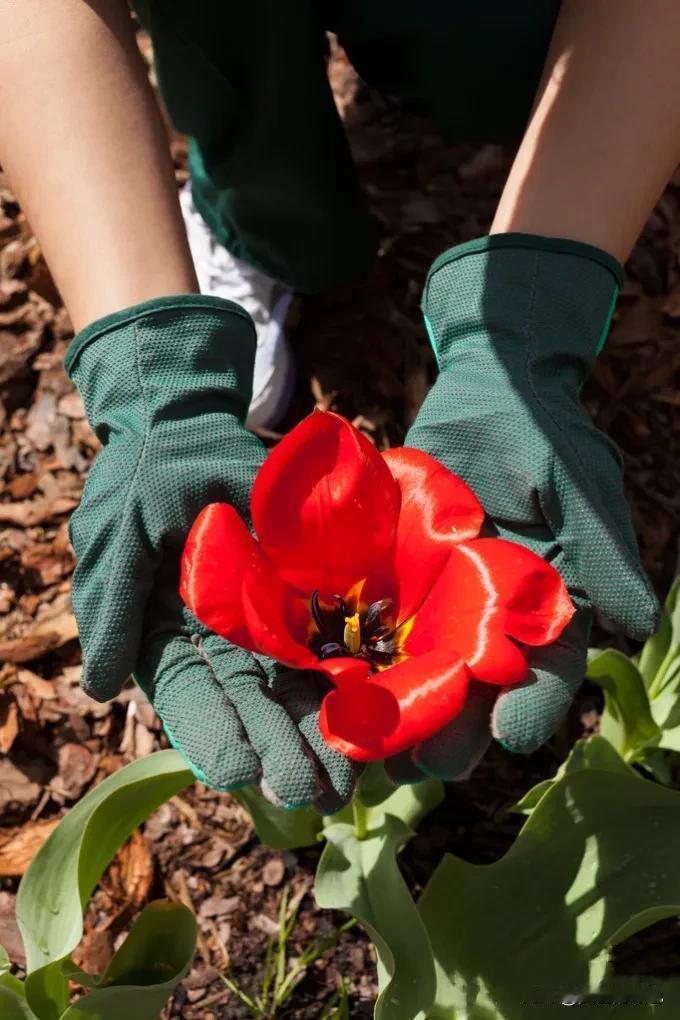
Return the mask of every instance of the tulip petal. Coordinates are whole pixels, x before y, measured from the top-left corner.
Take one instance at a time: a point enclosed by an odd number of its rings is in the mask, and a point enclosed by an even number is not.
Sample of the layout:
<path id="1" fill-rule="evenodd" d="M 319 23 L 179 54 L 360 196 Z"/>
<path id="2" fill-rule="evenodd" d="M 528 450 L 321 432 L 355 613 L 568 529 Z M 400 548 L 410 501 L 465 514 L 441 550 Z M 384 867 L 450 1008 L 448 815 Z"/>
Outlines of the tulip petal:
<path id="1" fill-rule="evenodd" d="M 326 695 L 321 707 L 318 725 L 323 737 L 332 748 L 357 761 L 377 760 L 399 753 L 427 738 L 440 729 L 460 712 L 464 704 L 469 681 L 469 672 L 461 659 L 439 650 L 418 658 L 412 658 L 372 676 L 367 682 L 342 686 Z"/>
<path id="2" fill-rule="evenodd" d="M 281 577 L 307 594 L 316 588 L 326 592 L 343 592 L 388 558 L 394 542 L 399 509 L 399 489 L 384 460 L 367 439 L 348 422 L 335 414 L 316 411 L 297 426 L 274 448 L 260 470 L 253 489 L 251 507 L 254 528 L 264 551 Z"/>
<path id="3" fill-rule="evenodd" d="M 207 506 L 199 513 L 188 535 L 182 556 L 179 591 L 184 602 L 199 620 L 217 634 L 231 638 L 244 647 L 253 648 L 245 630 L 246 622 L 241 592 L 243 579 L 263 555 L 237 511 L 230 504 L 215 503 Z"/>
<path id="4" fill-rule="evenodd" d="M 477 536 L 484 520 L 484 509 L 468 485 L 432 456 L 418 449 L 405 447 L 386 451 L 383 456 L 400 489 L 401 498 L 394 557 L 394 572 L 398 594 L 398 622 L 402 622 L 416 612 L 441 571 L 452 545 Z"/>
<path id="5" fill-rule="evenodd" d="M 443 645 L 460 654 L 476 679 L 495 684 L 512 684 L 525 679 L 528 669 L 525 654 L 511 638 L 533 645 L 549 644 L 557 638 L 573 615 L 574 608 L 563 581 L 558 572 L 534 553 L 519 544 L 500 539 L 476 539 L 459 545 L 452 551 L 442 572 L 415 618 L 413 627 L 406 642 L 406 651 L 414 656 Z"/>
<path id="6" fill-rule="evenodd" d="M 305 643 L 310 615 L 308 603 L 277 577 L 271 565 L 262 557 L 261 561 L 254 565 L 244 579 L 242 593 L 246 625 L 251 639 L 258 651 L 288 666 L 304 669 L 318 669 L 318 659 Z"/>

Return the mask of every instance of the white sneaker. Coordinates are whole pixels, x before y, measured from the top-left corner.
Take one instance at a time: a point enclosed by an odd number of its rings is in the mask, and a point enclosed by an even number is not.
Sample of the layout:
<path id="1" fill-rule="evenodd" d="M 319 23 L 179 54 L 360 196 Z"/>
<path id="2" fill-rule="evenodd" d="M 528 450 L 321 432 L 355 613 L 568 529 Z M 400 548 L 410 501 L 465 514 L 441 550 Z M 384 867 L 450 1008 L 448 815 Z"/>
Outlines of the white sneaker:
<path id="1" fill-rule="evenodd" d="M 290 403 L 294 384 L 294 364 L 291 350 L 284 331 L 285 318 L 292 298 L 292 292 L 270 277 L 234 256 L 219 243 L 194 205 L 189 185 L 180 192 L 180 202 L 189 243 L 201 292 L 233 301 L 246 309 L 253 319 L 257 337 L 253 384 L 253 393 L 246 424 L 250 428 L 260 427 L 273 428 L 284 415 Z"/>

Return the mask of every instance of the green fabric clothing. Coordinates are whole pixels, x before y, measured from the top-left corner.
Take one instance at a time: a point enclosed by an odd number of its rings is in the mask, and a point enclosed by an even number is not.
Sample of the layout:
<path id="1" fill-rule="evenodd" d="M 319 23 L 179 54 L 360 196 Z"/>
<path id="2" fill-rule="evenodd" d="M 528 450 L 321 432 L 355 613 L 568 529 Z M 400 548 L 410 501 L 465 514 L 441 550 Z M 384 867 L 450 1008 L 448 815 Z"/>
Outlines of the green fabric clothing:
<path id="1" fill-rule="evenodd" d="M 441 371 L 406 438 L 406 444 L 427 451 L 468 482 L 487 511 L 491 532 L 525 544 L 559 569 L 580 611 L 556 644 L 531 651 L 529 681 L 499 694 L 474 686 L 464 715 L 422 747 L 418 762 L 426 772 L 453 778 L 465 772 L 489 741 L 489 731 L 509 749 L 529 753 L 554 734 L 583 678 L 590 617 L 594 606 L 632 637 L 643 639 L 655 631 L 659 603 L 643 571 L 623 489 L 620 455 L 612 442 L 584 414 L 579 403 L 580 390 L 605 339 L 622 277 L 621 266 L 603 251 L 583 244 L 518 234 L 493 235 L 449 250 L 433 264 L 426 283 L 422 307 Z M 393 776 L 413 776 L 413 765 L 402 757 L 390 765 Z"/>
<path id="2" fill-rule="evenodd" d="M 70 535 L 77 559 L 72 596 L 83 652 L 82 686 L 100 702 L 115 696 L 132 672 L 163 722 L 169 737 L 202 780 L 224 790 L 259 781 L 273 800 L 293 805 L 315 802 L 330 810 L 339 808 L 352 794 L 354 766 L 324 744 L 317 726 L 318 707 L 326 687 L 316 676 L 290 673 L 283 677 L 272 662 L 231 645 L 199 624 L 183 604 L 178 592 L 180 555 L 189 529 L 199 510 L 212 501 L 229 501 L 247 518 L 251 486 L 266 452 L 260 440 L 242 426 L 249 404 L 255 346 L 254 326 L 247 313 L 235 304 L 212 297 L 182 295 L 150 301 L 95 322 L 76 337 L 67 354 L 66 367 L 83 398 L 87 416 L 103 446 L 88 477 L 80 505 L 70 519 Z"/>
<path id="3" fill-rule="evenodd" d="M 326 77 L 326 30 L 335 31 L 364 80 L 430 118 L 449 141 L 500 141 L 519 138 L 532 102 L 561 0 L 525 0 L 510 5 L 506 0 L 422 0 L 418 4 L 381 0 L 295 0 L 253 0 L 249 3 L 216 3 L 212 0 L 137 0 L 138 13 L 151 32 L 161 93 L 175 126 L 191 138 L 190 163 L 194 203 L 221 242 L 232 252 L 292 288 L 308 292 L 327 290 L 361 276 L 374 258 L 379 233 L 368 211 Z"/>

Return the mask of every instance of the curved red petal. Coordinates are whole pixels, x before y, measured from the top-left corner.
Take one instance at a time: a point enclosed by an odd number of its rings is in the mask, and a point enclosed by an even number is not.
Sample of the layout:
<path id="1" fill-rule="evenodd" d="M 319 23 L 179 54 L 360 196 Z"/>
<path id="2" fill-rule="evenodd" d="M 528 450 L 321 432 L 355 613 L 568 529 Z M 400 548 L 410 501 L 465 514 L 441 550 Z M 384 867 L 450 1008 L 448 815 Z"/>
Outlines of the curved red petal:
<path id="1" fill-rule="evenodd" d="M 254 528 L 265 553 L 276 566 L 280 576 L 306 594 L 317 588 L 343 592 L 388 557 L 393 546 L 399 510 L 399 490 L 385 462 L 369 441 L 346 420 L 332 413 L 316 411 L 297 426 L 272 450 L 259 473 L 253 489 L 251 506 Z"/>
<path id="2" fill-rule="evenodd" d="M 217 503 L 206 506 L 199 514 L 188 535 L 182 555 L 179 590 L 184 602 L 199 620 L 216 633 L 233 639 L 237 633 L 240 637 L 239 644 L 247 640 L 245 615 L 241 594 L 243 578 L 262 557 L 261 551 L 236 510 L 230 504 Z"/>
<path id="3" fill-rule="evenodd" d="M 350 687 L 368 680 L 370 675 L 370 664 L 365 660 L 353 657 L 336 657 L 318 661 L 315 668 L 324 673 L 338 687 Z"/>
<path id="4" fill-rule="evenodd" d="M 406 651 L 412 655 L 422 654 L 443 644 L 461 655 L 476 679 L 495 684 L 512 684 L 525 679 L 528 669 L 525 654 L 511 638 L 535 645 L 550 643 L 557 638 L 573 615 L 574 609 L 563 581 L 557 571 L 523 546 L 500 539 L 477 539 L 457 546 L 451 553 L 443 570 L 417 615 L 406 643 Z"/>
<path id="5" fill-rule="evenodd" d="M 394 559 L 394 572 L 398 594 L 398 621 L 402 622 L 418 609 L 444 565 L 452 545 L 477 536 L 484 520 L 484 509 L 468 485 L 432 456 L 418 449 L 405 447 L 386 451 L 383 456 L 400 489 L 401 498 Z"/>
<path id="6" fill-rule="evenodd" d="M 308 604 L 277 576 L 270 564 L 264 558 L 249 571 L 244 579 L 242 594 L 246 627 L 253 643 L 259 652 L 289 666 L 304 669 L 317 669 L 318 659 L 305 644 L 309 614 Z"/>
<path id="7" fill-rule="evenodd" d="M 340 687 L 324 697 L 319 718 L 319 728 L 326 742 L 336 750 L 357 761 L 378 760 L 401 752 L 434 734 L 459 713 L 464 703 L 470 675 L 462 660 L 440 650 L 418 658 L 412 658 L 372 676 L 367 682 Z"/>

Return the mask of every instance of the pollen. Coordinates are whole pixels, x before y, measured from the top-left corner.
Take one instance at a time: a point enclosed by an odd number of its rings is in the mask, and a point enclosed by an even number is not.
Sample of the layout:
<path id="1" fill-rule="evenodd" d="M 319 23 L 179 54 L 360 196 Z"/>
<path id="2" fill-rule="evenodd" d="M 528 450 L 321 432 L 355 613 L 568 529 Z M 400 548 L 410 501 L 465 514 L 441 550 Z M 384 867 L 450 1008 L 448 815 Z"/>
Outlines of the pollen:
<path id="1" fill-rule="evenodd" d="M 343 640 L 346 647 L 353 655 L 358 653 L 361 647 L 361 634 L 360 617 L 358 611 L 351 616 L 344 617 L 344 627 Z"/>

